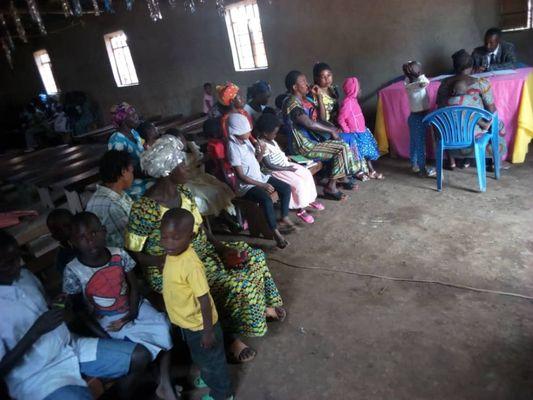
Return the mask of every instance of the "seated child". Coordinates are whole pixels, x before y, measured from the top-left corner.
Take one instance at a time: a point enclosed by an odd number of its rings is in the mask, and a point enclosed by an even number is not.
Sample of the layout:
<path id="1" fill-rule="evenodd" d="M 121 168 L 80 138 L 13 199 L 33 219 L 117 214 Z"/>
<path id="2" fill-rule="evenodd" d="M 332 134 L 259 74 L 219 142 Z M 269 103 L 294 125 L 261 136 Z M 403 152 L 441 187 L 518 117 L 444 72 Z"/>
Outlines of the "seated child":
<path id="1" fill-rule="evenodd" d="M 210 395 L 202 398 L 205 400 L 211 399 L 218 400 L 233 399 L 224 348 L 222 330 L 218 321 L 218 314 L 211 296 L 204 266 L 191 244 L 194 235 L 194 216 L 186 209 L 174 208 L 165 213 L 161 222 L 161 244 L 167 254 L 163 272 L 163 295 L 168 315 L 172 323 L 180 327 L 191 354 L 192 360 L 200 369 L 200 385 L 210 387 Z"/>
<path id="2" fill-rule="evenodd" d="M 184 135 L 175 129 L 168 129 L 166 133 L 177 137 L 183 144 L 186 154 L 186 164 L 188 171 L 188 180 L 185 186 L 190 189 L 200 212 L 204 216 L 218 216 L 224 211 L 231 215 L 237 215 L 232 201 L 235 195 L 230 187 L 222 181 L 205 172 L 204 165 L 204 156 L 200 150 L 199 146 L 193 141 L 187 141 Z"/>
<path id="3" fill-rule="evenodd" d="M 62 277 L 66 265 L 75 258 L 75 251 L 70 242 L 70 236 L 72 219 L 73 215 L 69 210 L 58 208 L 50 212 L 47 218 L 46 223 L 52 237 L 60 243 L 56 259 L 56 268 Z"/>
<path id="4" fill-rule="evenodd" d="M 63 291 L 85 305 L 89 315 L 90 326 L 97 336 L 128 340 L 143 346 L 149 351 L 153 361 L 162 352 L 159 358 L 160 380 L 156 395 L 167 400 L 177 400 L 170 379 L 170 350 L 172 346 L 169 323 L 165 315 L 156 311 L 147 300 L 141 298 L 138 291 L 136 278 L 133 270 L 135 263 L 125 250 L 105 246 L 105 230 L 97 216 L 89 212 L 81 212 L 73 217 L 72 223 L 71 242 L 76 250 L 78 256 L 66 266 L 63 279 Z"/>
<path id="5" fill-rule="evenodd" d="M 160 136 L 158 129 L 152 122 L 145 121 L 140 123 L 137 129 L 139 134 L 144 141 L 143 146 L 145 150 L 151 147 Z"/>
<path id="6" fill-rule="evenodd" d="M 365 119 L 358 101 L 358 97 L 360 93 L 360 87 L 358 79 L 355 77 L 345 79 L 343 86 L 345 97 L 341 105 L 338 117 L 338 123 L 342 130 L 347 133 L 355 133 L 355 137 L 360 156 L 366 159 L 369 172 L 367 175 L 370 179 L 384 179 L 383 174 L 377 172 L 374 168 L 371 161 L 377 160 L 380 156 L 376 140 L 366 125 Z"/>
<path id="7" fill-rule="evenodd" d="M 272 176 L 290 185 L 291 187 L 291 196 L 289 208 L 297 210 L 297 216 L 305 222 L 310 224 L 314 222 L 313 216 L 308 213 L 305 208 L 309 206 L 315 209 L 323 210 L 324 206 L 320 203 L 316 201 L 317 197 L 317 192 L 313 176 L 307 168 L 298 164 L 290 162 L 275 140 L 281 124 L 277 117 L 273 114 L 265 113 L 258 120 L 255 127 L 260 137 L 260 142 L 265 146 L 265 152 L 262 160 L 266 167 L 272 171 Z"/>
<path id="8" fill-rule="evenodd" d="M 404 82 L 408 97 L 411 113 L 408 119 L 408 123 L 410 132 L 410 157 L 412 170 L 420 176 L 425 176 L 432 177 L 436 176 L 436 171 L 432 168 L 426 168 L 426 135 L 427 131 L 422 121 L 430 109 L 429 96 L 427 91 L 427 87 L 430 82 L 422 72 L 422 68 L 420 63 L 416 61 L 410 61 L 402 66 L 405 77 Z"/>
<path id="9" fill-rule="evenodd" d="M 289 229 L 294 229 L 294 225 L 288 216 L 291 193 L 290 185 L 274 177 L 262 173 L 259 163 L 263 158 L 266 150 L 265 146 L 256 141 L 256 148 L 251 144 L 250 140 L 252 128 L 247 117 L 239 113 L 231 113 L 228 119 L 229 143 L 229 159 L 238 179 L 236 195 L 260 204 L 278 247 L 283 249 L 289 244 L 278 229 L 278 224 L 276 220 L 271 194 L 277 191 L 280 201 L 281 223 Z"/>
<path id="10" fill-rule="evenodd" d="M 81 338 L 71 335 L 64 321 L 64 310 L 59 306 L 49 309 L 41 284 L 33 274 L 23 267 L 17 242 L 11 235 L 0 230 L 0 308 L 2 312 L 0 323 L 0 375 L 6 382 L 10 395 L 13 399 L 52 400 L 89 400 L 93 398 L 81 374 L 93 377 L 116 379 L 128 375 L 116 384 L 122 388 L 116 394 L 122 398 L 131 398 L 131 386 L 145 370 L 150 360 L 150 354 L 143 347 L 127 341 L 109 339 Z"/>

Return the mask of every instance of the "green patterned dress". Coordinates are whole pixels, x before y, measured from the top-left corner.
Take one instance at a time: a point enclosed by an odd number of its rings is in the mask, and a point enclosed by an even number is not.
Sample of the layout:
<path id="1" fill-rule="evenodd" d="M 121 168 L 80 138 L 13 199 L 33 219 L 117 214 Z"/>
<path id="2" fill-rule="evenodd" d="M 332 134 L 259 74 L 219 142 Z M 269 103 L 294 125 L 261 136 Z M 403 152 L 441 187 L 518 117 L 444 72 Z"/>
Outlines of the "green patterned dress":
<path id="1" fill-rule="evenodd" d="M 204 264 L 209 285 L 223 325 L 226 331 L 246 336 L 263 336 L 267 330 L 265 313 L 267 307 L 276 307 L 284 304 L 268 268 L 264 252 L 258 249 L 254 249 L 243 242 L 225 243 L 229 246 L 248 253 L 248 260 L 238 268 L 226 269 L 214 246 L 209 242 L 201 225 L 202 219 L 190 191 L 182 186 L 177 186 L 181 197 L 181 207 L 191 212 L 195 219 L 195 237 L 192 244 L 199 258 Z M 160 223 L 163 215 L 168 209 L 151 198 L 142 197 L 133 204 L 126 233 L 126 249 L 157 256 L 165 253 L 160 243 Z M 162 275 L 158 266 L 144 267 L 145 278 L 150 288 L 158 293 L 162 293 Z"/>

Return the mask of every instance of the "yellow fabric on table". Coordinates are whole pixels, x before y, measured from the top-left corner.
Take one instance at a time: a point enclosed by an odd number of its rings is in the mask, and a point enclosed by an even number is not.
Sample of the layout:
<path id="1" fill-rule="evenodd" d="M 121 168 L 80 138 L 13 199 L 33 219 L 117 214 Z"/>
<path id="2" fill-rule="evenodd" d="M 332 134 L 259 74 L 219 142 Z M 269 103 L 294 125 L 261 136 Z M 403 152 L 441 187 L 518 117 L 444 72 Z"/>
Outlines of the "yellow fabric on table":
<path id="1" fill-rule="evenodd" d="M 374 132 L 374 135 L 378 144 L 378 148 L 381 154 L 387 154 L 389 151 L 389 146 L 386 128 L 383 109 L 381 98 L 378 96 L 377 111 L 376 116 L 376 120 Z"/>
<path id="2" fill-rule="evenodd" d="M 526 155 L 528 151 L 528 146 L 533 137 L 533 73 L 531 73 L 525 81 L 522 93 L 517 122 L 517 129 L 512 156 L 512 163 L 524 163 Z"/>

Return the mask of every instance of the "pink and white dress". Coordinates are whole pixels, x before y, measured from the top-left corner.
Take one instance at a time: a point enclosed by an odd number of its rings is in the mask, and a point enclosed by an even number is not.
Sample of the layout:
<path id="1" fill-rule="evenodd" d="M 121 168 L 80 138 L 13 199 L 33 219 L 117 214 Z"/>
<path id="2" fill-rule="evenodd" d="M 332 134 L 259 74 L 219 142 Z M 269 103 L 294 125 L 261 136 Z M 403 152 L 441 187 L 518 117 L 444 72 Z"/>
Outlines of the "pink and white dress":
<path id="1" fill-rule="evenodd" d="M 291 209 L 299 209 L 307 207 L 316 200 L 317 196 L 316 188 L 313 176 L 307 168 L 298 164 L 290 162 L 285 154 L 278 145 L 276 141 L 272 141 L 262 140 L 266 148 L 264 158 L 270 165 L 282 167 L 293 166 L 297 171 L 273 171 L 271 175 L 291 186 L 291 197 L 289 207 Z"/>

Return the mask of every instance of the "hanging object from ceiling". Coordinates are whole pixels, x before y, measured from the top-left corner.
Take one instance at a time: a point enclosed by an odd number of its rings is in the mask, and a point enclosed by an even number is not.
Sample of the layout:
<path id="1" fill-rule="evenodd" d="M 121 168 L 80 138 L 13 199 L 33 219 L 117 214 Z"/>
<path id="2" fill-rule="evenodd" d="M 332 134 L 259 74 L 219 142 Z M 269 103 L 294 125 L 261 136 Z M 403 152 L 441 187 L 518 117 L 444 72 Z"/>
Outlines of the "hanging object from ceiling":
<path id="1" fill-rule="evenodd" d="M 13 63 L 11 50 L 5 40 L 2 38 L 1 40 L 2 46 L 4 50 L 6 58 L 11 69 L 13 70 Z"/>
<path id="2" fill-rule="evenodd" d="M 195 13 L 196 9 L 195 1 L 193 0 L 185 0 L 184 3 L 185 11 L 191 14 Z"/>
<path id="3" fill-rule="evenodd" d="M 226 13 L 224 0 L 216 0 L 216 8 L 219 15 L 219 16 L 224 17 Z"/>
<path id="4" fill-rule="evenodd" d="M 94 12 L 95 16 L 99 16 L 100 14 L 100 9 L 98 3 L 98 1 L 96 0 L 92 0 L 93 8 L 94 8 Z"/>
<path id="5" fill-rule="evenodd" d="M 8 28 L 7 23 L 3 14 L 0 13 L 0 27 L 1 25 L 3 32 L 4 30 L 4 36 L 7 43 L 10 49 L 12 50 L 15 48 L 13 39 Z"/>
<path id="6" fill-rule="evenodd" d="M 24 43 L 28 43 L 26 32 L 23 25 L 22 24 L 20 17 L 16 8 L 14 4 L 14 1 L 12 0 L 10 4 L 10 9 L 13 20 L 15 24 L 18 36 L 20 40 Z"/>
<path id="7" fill-rule="evenodd" d="M 169 5 L 171 8 L 175 8 L 177 4 L 177 0 L 168 0 Z"/>
<path id="8" fill-rule="evenodd" d="M 69 2 L 68 0 L 61 0 L 62 10 L 66 19 L 73 16 L 73 12 Z"/>
<path id="9" fill-rule="evenodd" d="M 134 0 L 125 0 L 126 8 L 129 11 L 131 11 L 133 6 Z"/>
<path id="10" fill-rule="evenodd" d="M 159 1 L 157 0 L 146 0 L 147 2 L 150 17 L 152 21 L 157 22 L 158 20 L 162 20 L 162 16 L 159 5 Z"/>
<path id="11" fill-rule="evenodd" d="M 82 15 L 83 11 L 80 0 L 71 0 L 73 12 L 75 16 L 79 16 L 78 17 Z"/>
<path id="12" fill-rule="evenodd" d="M 39 30 L 42 35 L 47 35 L 47 32 L 43 22 L 38 8 L 36 2 L 36 0 L 26 0 L 28 5 L 29 12 L 32 20 L 38 25 Z"/>

